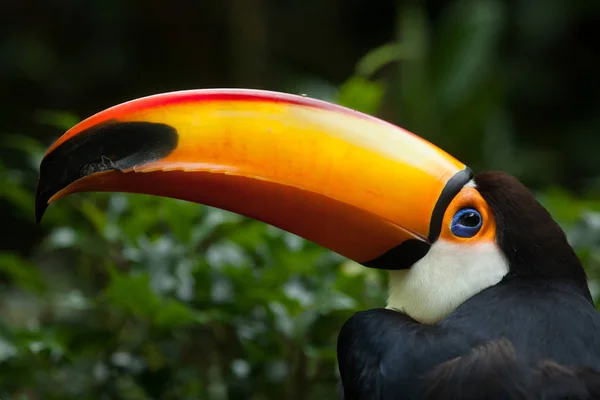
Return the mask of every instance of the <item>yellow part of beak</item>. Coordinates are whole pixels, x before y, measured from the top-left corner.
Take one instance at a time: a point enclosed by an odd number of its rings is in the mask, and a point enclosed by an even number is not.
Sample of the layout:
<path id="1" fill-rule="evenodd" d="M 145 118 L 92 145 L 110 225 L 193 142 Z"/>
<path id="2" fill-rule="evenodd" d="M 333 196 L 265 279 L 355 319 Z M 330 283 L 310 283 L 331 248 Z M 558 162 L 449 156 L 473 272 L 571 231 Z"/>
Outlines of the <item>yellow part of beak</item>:
<path id="1" fill-rule="evenodd" d="M 367 266 L 389 269 L 406 268 L 426 252 L 428 242 L 437 238 L 445 207 L 471 176 L 466 166 L 430 143 L 400 128 L 370 116 L 328 103 L 303 97 L 263 91 L 222 89 L 175 92 L 139 99 L 110 108 L 78 124 L 52 145 L 42 161 L 36 201 L 39 220 L 48 204 L 67 194 L 88 191 L 113 191 L 150 194 L 187 200 L 232 211 L 287 230 Z"/>

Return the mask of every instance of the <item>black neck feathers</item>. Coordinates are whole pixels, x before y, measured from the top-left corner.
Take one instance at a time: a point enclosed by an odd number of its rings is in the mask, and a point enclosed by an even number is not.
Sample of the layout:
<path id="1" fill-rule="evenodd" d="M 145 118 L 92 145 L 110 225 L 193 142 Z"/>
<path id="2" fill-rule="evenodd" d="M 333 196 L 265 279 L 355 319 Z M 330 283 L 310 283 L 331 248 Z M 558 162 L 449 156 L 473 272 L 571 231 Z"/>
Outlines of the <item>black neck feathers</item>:
<path id="1" fill-rule="evenodd" d="M 510 272 L 507 278 L 546 278 L 552 281 L 571 282 L 578 286 L 591 301 L 585 272 L 580 261 L 568 242 L 564 232 L 547 211 L 534 197 L 529 190 L 515 178 L 505 173 L 493 171 L 480 174 L 475 177 L 477 188 L 490 207 L 495 217 L 497 226 L 496 238 L 498 244 L 509 262 Z"/>

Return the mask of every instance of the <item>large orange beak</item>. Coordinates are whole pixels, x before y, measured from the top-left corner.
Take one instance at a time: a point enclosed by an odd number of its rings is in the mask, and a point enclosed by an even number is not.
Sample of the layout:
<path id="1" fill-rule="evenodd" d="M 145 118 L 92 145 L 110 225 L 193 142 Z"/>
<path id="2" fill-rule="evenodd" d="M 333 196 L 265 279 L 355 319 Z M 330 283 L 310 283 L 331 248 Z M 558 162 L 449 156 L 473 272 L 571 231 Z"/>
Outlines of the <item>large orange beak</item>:
<path id="1" fill-rule="evenodd" d="M 301 236 L 366 266 L 384 269 L 408 268 L 426 253 L 430 243 L 437 238 L 446 206 L 471 177 L 471 172 L 465 165 L 426 141 L 398 127 L 352 110 L 304 97 L 271 92 L 250 90 L 194 90 L 157 95 L 128 102 L 98 113 L 72 128 L 50 147 L 42 162 L 36 200 L 36 214 L 39 222 L 49 203 L 74 192 L 101 191 L 141 193 L 187 200 L 235 212 L 278 227 Z"/>

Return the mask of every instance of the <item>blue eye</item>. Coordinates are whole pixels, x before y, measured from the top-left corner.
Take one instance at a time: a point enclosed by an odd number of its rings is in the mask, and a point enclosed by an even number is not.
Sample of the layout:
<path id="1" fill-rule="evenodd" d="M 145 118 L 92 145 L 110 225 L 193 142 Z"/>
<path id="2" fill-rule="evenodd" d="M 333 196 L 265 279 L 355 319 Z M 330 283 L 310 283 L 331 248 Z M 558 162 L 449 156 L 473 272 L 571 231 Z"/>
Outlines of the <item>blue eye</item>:
<path id="1" fill-rule="evenodd" d="M 475 236 L 479 231 L 482 225 L 482 219 L 481 215 L 476 209 L 466 208 L 458 211 L 454 216 L 451 223 L 451 231 L 456 236 L 464 238 L 469 238 Z"/>

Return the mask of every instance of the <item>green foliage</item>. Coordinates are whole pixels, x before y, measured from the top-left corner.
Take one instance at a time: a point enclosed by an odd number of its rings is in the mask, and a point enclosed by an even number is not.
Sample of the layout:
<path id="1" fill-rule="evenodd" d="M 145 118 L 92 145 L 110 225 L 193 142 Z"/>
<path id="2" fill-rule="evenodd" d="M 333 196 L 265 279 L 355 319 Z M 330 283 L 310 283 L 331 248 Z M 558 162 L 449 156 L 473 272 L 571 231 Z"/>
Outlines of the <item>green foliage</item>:
<path id="1" fill-rule="evenodd" d="M 283 395 L 287 398 L 329 398 L 334 396 L 337 377 L 335 341 L 342 323 L 356 310 L 383 305 L 385 278 L 380 273 L 362 268 L 296 236 L 228 212 L 175 200 L 117 193 L 71 195 L 52 205 L 39 228 L 47 231 L 43 240 L 30 257 L 8 252 L 0 253 L 0 274 L 6 278 L 2 293 L 3 328 L 0 332 L 0 397 L 8 399 L 43 397 L 47 399 L 92 398 L 130 399 L 241 398 L 265 399 Z M 2 196 L 22 208 L 23 223 L 29 223 L 34 215 L 30 206 L 37 172 L 32 168 L 17 182 L 11 178 L 19 173 L 1 166 L 0 179 L 12 183 L 3 187 Z M 11 143 L 29 143 L 27 150 L 32 159 L 39 156 L 40 144 L 17 136 Z"/>
<path id="2" fill-rule="evenodd" d="M 360 76 L 355 76 L 343 83 L 338 94 L 337 102 L 342 105 L 365 113 L 372 114 L 376 113 L 382 101 L 384 92 L 383 86 L 377 82 L 373 82 Z"/>

